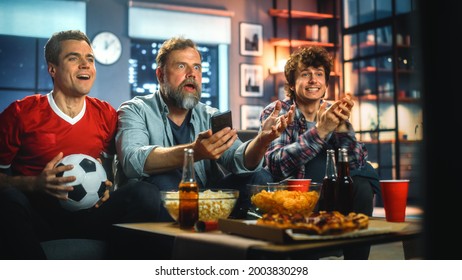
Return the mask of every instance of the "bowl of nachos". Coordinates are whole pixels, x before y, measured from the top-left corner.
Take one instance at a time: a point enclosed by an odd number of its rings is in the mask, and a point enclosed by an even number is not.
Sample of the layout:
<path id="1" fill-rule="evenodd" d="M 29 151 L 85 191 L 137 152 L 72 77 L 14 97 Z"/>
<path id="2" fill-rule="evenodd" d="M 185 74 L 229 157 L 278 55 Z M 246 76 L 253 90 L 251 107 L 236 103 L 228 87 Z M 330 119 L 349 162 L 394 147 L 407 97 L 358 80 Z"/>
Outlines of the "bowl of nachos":
<path id="1" fill-rule="evenodd" d="M 312 214 L 319 200 L 320 192 L 320 188 L 310 188 L 309 192 L 294 191 L 283 189 L 272 191 L 268 191 L 264 189 L 256 193 L 251 196 L 251 201 L 254 206 L 258 208 L 261 213 L 268 214 L 278 214 L 293 215 L 298 214 L 306 216 Z"/>

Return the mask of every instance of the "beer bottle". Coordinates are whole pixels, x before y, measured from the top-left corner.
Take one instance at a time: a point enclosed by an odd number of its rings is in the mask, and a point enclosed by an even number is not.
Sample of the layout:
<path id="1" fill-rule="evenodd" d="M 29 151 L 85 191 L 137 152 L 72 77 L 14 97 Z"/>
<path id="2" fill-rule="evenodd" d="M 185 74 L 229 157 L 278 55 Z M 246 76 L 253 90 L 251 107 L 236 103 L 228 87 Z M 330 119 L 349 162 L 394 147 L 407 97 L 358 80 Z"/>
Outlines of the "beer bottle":
<path id="1" fill-rule="evenodd" d="M 194 224 L 198 221 L 199 215 L 199 193 L 198 186 L 197 182 L 195 178 L 194 161 L 194 153 L 193 149 L 189 149 L 185 148 L 184 151 L 184 161 L 182 175 L 182 179 L 179 185 L 179 216 L 178 221 L 181 229 L 193 228 Z"/>
<path id="2" fill-rule="evenodd" d="M 347 216 L 349 213 L 354 211 L 353 206 L 353 194 L 354 196 L 353 187 L 353 180 L 350 175 L 350 172 L 348 156 L 348 150 L 345 148 L 339 148 L 338 152 L 338 164 L 337 168 L 338 172 L 338 192 L 337 194 L 338 202 L 336 203 L 338 211 Z"/>
<path id="3" fill-rule="evenodd" d="M 336 210 L 336 198 L 338 185 L 336 164 L 335 161 L 335 150 L 329 149 L 327 151 L 327 157 L 326 164 L 325 175 L 323 179 L 322 185 L 319 202 L 319 211 L 328 211 L 328 212 Z"/>

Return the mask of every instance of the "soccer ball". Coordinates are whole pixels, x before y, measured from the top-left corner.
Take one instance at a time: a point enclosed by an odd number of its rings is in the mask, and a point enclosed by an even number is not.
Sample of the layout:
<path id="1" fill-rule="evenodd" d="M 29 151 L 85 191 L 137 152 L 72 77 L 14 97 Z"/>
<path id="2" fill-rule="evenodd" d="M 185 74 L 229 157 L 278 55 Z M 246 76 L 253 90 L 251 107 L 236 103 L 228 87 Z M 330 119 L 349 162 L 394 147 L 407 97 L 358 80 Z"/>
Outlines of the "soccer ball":
<path id="1" fill-rule="evenodd" d="M 75 176 L 77 180 L 64 184 L 68 186 L 73 186 L 74 190 L 68 193 L 68 200 L 59 200 L 62 207 L 72 212 L 93 207 L 96 203 L 103 195 L 106 189 L 105 181 L 107 180 L 107 175 L 102 165 L 94 158 L 88 155 L 82 154 L 72 154 L 61 159 L 56 166 L 61 166 L 71 164 L 75 167 L 74 168 L 56 175 L 58 177 Z"/>

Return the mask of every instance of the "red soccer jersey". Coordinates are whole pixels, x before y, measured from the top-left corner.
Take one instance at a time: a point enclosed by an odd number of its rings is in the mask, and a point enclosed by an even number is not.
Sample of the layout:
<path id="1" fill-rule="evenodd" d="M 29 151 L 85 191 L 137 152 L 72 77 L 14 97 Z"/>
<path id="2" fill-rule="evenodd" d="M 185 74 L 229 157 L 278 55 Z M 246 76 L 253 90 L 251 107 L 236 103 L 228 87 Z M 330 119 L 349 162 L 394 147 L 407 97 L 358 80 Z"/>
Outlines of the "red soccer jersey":
<path id="1" fill-rule="evenodd" d="M 80 153 L 89 155 L 96 158 L 101 158 L 103 153 L 111 155 L 115 154 L 114 136 L 117 126 L 117 114 L 115 109 L 108 103 L 92 97 L 86 97 L 83 110 L 76 117 L 71 118 L 63 113 L 56 105 L 51 94 L 44 95 L 37 94 L 12 103 L 0 115 L 0 168 L 11 168 L 13 175 L 38 175 L 49 161 L 61 151 L 65 155 Z"/>

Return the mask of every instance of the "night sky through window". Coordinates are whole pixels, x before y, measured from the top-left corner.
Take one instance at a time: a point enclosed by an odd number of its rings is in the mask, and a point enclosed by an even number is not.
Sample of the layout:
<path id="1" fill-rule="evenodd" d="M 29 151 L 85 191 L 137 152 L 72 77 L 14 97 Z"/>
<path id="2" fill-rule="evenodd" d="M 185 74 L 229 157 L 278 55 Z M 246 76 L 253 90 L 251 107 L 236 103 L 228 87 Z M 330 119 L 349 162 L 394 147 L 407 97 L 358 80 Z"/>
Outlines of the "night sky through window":
<path id="1" fill-rule="evenodd" d="M 157 66 L 155 59 L 163 41 L 137 40 L 133 39 L 131 43 L 131 57 L 129 63 L 129 79 L 131 94 L 132 97 L 142 95 L 146 95 L 155 92 L 159 87 L 155 72 Z M 198 48 L 202 55 L 202 95 L 201 102 L 205 103 L 218 109 L 218 45 L 198 45 Z"/>

